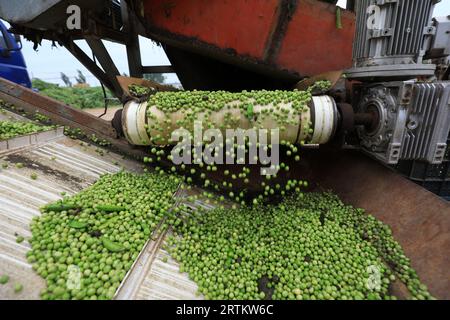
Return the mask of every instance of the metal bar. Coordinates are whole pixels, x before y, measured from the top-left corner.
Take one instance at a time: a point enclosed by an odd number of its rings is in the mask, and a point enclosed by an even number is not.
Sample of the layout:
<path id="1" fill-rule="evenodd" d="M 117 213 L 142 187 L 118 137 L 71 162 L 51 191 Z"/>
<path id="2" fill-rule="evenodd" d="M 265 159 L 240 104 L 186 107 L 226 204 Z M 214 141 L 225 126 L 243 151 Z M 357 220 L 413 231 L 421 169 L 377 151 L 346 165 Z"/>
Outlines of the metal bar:
<path id="1" fill-rule="evenodd" d="M 121 75 L 120 74 L 115 64 L 104 45 L 101 39 L 91 37 L 87 37 L 86 41 L 94 53 L 104 71 L 105 77 L 108 78 L 113 87 L 113 91 L 117 97 L 122 98 L 123 92 L 120 86 L 117 81 L 116 77 Z"/>
<path id="2" fill-rule="evenodd" d="M 175 73 L 173 66 L 143 66 L 142 69 L 143 74 L 147 74 L 164 73 Z"/>
<path id="3" fill-rule="evenodd" d="M 64 137 L 64 127 L 59 127 L 54 129 L 53 129 L 42 132 L 30 134 L 9 139 L 0 141 L 0 155 L 2 156 L 6 154 L 21 148 L 43 144 L 59 138 Z"/>
<path id="4" fill-rule="evenodd" d="M 0 78 L 0 99 L 17 107 L 29 113 L 33 113 L 37 112 L 51 119 L 52 123 L 73 128 L 79 128 L 87 135 L 91 135 L 95 134 L 98 138 L 108 141 L 111 145 L 113 150 L 137 159 L 142 159 L 148 155 L 146 148 L 135 147 L 130 145 L 126 140 L 119 139 L 116 131 L 112 126 L 110 122 L 100 119 L 80 110 L 74 108 L 63 104 L 53 99 L 41 95 L 29 89 L 2 78 Z"/>
<path id="5" fill-rule="evenodd" d="M 99 24 L 95 24 L 95 31 L 81 31 L 77 30 L 64 32 L 64 36 L 73 40 L 84 40 L 88 36 L 98 36 L 105 40 L 124 45 L 128 36 L 122 32 L 103 26 Z M 44 39 L 51 41 L 59 41 L 60 39 L 56 33 L 52 31 L 39 31 L 39 35 Z M 35 35 L 34 31 L 19 26 L 15 26 L 11 31 L 15 34 L 20 34 L 26 36 Z"/>
<path id="6" fill-rule="evenodd" d="M 347 2 L 346 9 L 352 11 L 354 11 L 355 7 L 355 0 L 347 0 Z"/>
<path id="7" fill-rule="evenodd" d="M 278 56 L 286 34 L 293 15 L 295 13 L 298 4 L 297 1 L 287 0 L 280 0 L 277 10 L 277 18 L 275 21 L 265 46 L 264 57 L 264 61 L 268 63 L 275 63 L 275 61 Z"/>
<path id="8" fill-rule="evenodd" d="M 128 38 L 128 34 L 123 31 L 118 31 L 100 24 L 96 23 L 95 26 L 95 30 L 96 30 L 95 34 L 93 33 L 89 33 L 83 32 L 83 34 L 79 38 L 83 38 L 87 36 L 92 35 L 100 36 L 102 39 L 114 42 L 121 44 L 125 44 L 126 43 Z"/>
<path id="9" fill-rule="evenodd" d="M 87 56 L 85 52 L 71 40 L 63 39 L 59 41 L 61 41 L 64 45 L 67 50 L 76 58 L 94 75 L 112 92 L 119 98 L 122 98 L 122 90 L 117 90 L 114 83 L 115 79 L 110 77 L 99 67 L 94 62 L 89 56 Z"/>
<path id="10" fill-rule="evenodd" d="M 99 133 L 103 135 L 116 138 L 117 134 L 110 122 L 100 119 L 80 110 L 64 104 L 56 100 L 39 94 L 29 89 L 2 78 L 0 78 L 0 99 L 9 103 L 13 104 L 17 107 L 31 113 L 38 111 L 42 114 L 48 117 L 54 122 L 61 125 L 82 129 L 87 134 L 95 134 Z"/>
<path id="11" fill-rule="evenodd" d="M 127 56 L 129 68 L 130 76 L 137 78 L 143 78 L 142 63 L 140 48 L 139 37 L 135 27 L 135 23 L 136 19 L 134 15 L 130 10 L 126 2 L 122 0 L 121 4 L 121 8 L 123 27 L 123 32 L 128 35 L 126 43 Z"/>

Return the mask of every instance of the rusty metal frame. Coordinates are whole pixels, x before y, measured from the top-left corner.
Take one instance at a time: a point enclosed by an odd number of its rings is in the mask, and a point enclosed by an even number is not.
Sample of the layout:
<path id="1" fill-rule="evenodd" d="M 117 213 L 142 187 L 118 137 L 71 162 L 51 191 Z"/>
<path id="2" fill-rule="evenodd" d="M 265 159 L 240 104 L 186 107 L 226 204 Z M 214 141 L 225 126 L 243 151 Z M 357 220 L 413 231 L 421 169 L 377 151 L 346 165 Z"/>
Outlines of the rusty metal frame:
<path id="1" fill-rule="evenodd" d="M 108 121 L 103 120 L 53 99 L 39 94 L 29 89 L 2 78 L 0 78 L 0 99 L 28 112 L 33 113 L 38 112 L 48 117 L 53 121 L 58 124 L 82 129 L 86 134 L 99 134 L 113 138 L 117 138 L 117 133 Z"/>
<path id="2" fill-rule="evenodd" d="M 142 61 L 140 51 L 139 35 L 138 34 L 136 24 L 136 20 L 133 13 L 130 9 L 126 1 L 122 1 L 121 6 L 121 10 L 123 26 L 123 32 L 128 35 L 127 39 L 125 43 L 126 47 L 128 61 L 130 76 L 132 77 L 139 78 L 143 77 L 142 65 Z"/>
<path id="3" fill-rule="evenodd" d="M 117 97 L 122 98 L 123 92 L 120 86 L 117 81 L 116 77 L 121 75 L 120 74 L 114 62 L 103 43 L 101 39 L 93 37 L 87 37 L 86 41 L 91 49 L 95 57 L 99 61 L 101 66 L 104 71 L 104 76 L 108 78 L 113 87 L 112 91 Z"/>
<path id="4" fill-rule="evenodd" d="M 149 74 L 168 73 L 176 73 L 173 67 L 174 66 L 143 66 L 142 69 L 143 74 Z"/>
<path id="5" fill-rule="evenodd" d="M 106 141 L 110 143 L 113 150 L 128 156 L 141 160 L 148 154 L 144 148 L 132 146 L 125 140 L 120 138 L 110 122 L 96 117 L 50 98 L 41 95 L 29 89 L 2 78 L 0 78 L 0 99 L 15 106 L 18 110 L 22 110 L 28 113 L 33 114 L 37 112 L 51 119 L 52 123 L 73 128 L 79 128 L 86 136 L 94 135 L 98 138 Z"/>
<path id="6" fill-rule="evenodd" d="M 285 4 L 282 3 L 278 12 L 276 22 L 273 26 L 271 37 L 269 39 L 268 43 L 266 43 L 266 48 L 264 56 L 264 60 L 274 64 L 277 57 L 284 38 L 286 34 L 288 26 L 292 18 L 291 12 L 296 10 L 297 5 L 298 5 L 297 1 L 287 0 L 288 1 L 283 1 Z"/>

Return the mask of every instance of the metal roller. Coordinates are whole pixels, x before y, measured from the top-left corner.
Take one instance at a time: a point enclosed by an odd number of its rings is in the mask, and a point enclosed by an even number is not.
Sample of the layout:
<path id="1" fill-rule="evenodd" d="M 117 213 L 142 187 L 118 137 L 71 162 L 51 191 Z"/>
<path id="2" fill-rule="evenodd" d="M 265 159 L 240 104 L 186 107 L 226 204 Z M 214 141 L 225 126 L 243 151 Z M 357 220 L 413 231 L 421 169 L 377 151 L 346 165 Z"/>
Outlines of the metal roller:
<path id="1" fill-rule="evenodd" d="M 286 130 L 280 130 L 280 141 L 284 140 L 293 144 L 300 144 L 303 142 L 307 144 L 325 144 L 333 138 L 338 128 L 340 116 L 335 101 L 331 96 L 321 96 L 313 97 L 308 105 L 309 107 L 300 115 L 292 109 L 292 104 L 281 104 L 279 107 L 289 110 L 290 116 L 298 119 L 295 123 L 286 125 Z M 122 128 L 125 136 L 130 144 L 139 146 L 160 145 L 168 145 L 173 144 L 170 140 L 171 133 L 179 127 L 176 122 L 184 116 L 181 112 L 177 112 L 170 114 L 166 114 L 159 109 L 158 106 L 149 106 L 147 102 L 132 101 L 127 102 L 124 108 L 122 118 Z M 226 129 L 242 129 L 246 130 L 255 127 L 255 120 L 249 118 L 237 107 L 230 109 L 225 109 L 212 113 L 207 120 L 216 125 L 214 127 L 219 128 L 227 114 L 232 114 L 235 118 L 239 119 L 234 126 L 227 127 Z M 152 136 L 157 133 L 148 128 L 156 121 L 147 116 L 151 114 L 162 123 L 170 123 L 163 134 L 164 138 L 163 142 L 155 143 L 152 142 Z M 278 129 L 280 125 L 277 120 L 269 115 L 260 122 L 259 129 Z M 272 107 L 272 105 L 262 106 L 257 105 L 255 108 L 255 114 L 260 114 L 266 109 Z M 205 120 L 205 115 L 200 113 L 197 120 Z M 313 129 L 312 134 L 309 128 Z"/>

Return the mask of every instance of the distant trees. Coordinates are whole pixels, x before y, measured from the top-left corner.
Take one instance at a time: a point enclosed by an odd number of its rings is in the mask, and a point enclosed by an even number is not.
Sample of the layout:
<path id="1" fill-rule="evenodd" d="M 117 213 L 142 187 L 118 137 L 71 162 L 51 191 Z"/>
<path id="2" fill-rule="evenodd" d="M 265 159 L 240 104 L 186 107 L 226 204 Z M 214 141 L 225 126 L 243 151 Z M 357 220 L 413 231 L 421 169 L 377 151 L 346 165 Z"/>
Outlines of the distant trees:
<path id="1" fill-rule="evenodd" d="M 154 74 L 145 74 L 144 77 L 145 79 L 154 81 L 161 84 L 164 84 L 166 80 L 166 76 L 164 74 L 156 73 Z"/>
<path id="2" fill-rule="evenodd" d="M 90 87 L 90 86 L 87 81 L 86 77 L 81 70 L 77 70 L 77 74 L 74 78 L 74 76 L 70 77 L 66 74 L 62 72 L 60 73 L 60 77 L 65 86 L 69 88 L 74 87 L 81 88 L 85 88 Z M 167 79 L 165 75 L 160 73 L 155 73 L 153 74 L 146 74 L 144 75 L 144 79 L 150 80 L 158 83 L 163 84 L 165 83 Z M 72 82 L 70 78 L 75 79 L 76 83 L 74 85 Z M 128 77 L 127 73 L 123 73 L 122 75 L 126 77 Z"/>
<path id="3" fill-rule="evenodd" d="M 44 91 L 53 89 L 57 89 L 59 87 L 58 84 L 49 83 L 42 80 L 38 78 L 33 78 L 32 80 L 32 84 L 33 88 L 38 90 L 39 91 Z"/>
<path id="4" fill-rule="evenodd" d="M 64 87 L 57 84 L 46 82 L 40 79 L 32 79 L 33 88 L 39 90 L 40 94 L 53 98 L 63 103 L 80 109 L 103 108 L 104 106 L 104 97 L 102 87 L 91 87 L 87 84 L 75 84 L 71 87 Z M 111 102 L 111 106 L 118 106 L 122 104 L 117 100 L 113 100 L 113 96 L 107 89 L 107 97 Z"/>
<path id="5" fill-rule="evenodd" d="M 75 87 L 89 87 L 86 76 L 83 74 L 81 70 L 77 70 L 77 76 L 75 76 L 75 79 L 76 83 Z M 61 79 L 64 83 L 66 87 L 73 87 L 73 85 L 70 79 L 71 78 L 64 73 L 62 71 L 60 75 L 61 77 Z"/>
<path id="6" fill-rule="evenodd" d="M 82 85 L 87 84 L 87 80 L 83 73 L 81 72 L 83 71 L 77 70 L 78 76 L 76 78 L 77 83 Z"/>
<path id="7" fill-rule="evenodd" d="M 75 78 L 77 82 L 77 85 L 76 83 L 75 87 L 80 88 L 88 88 L 91 86 L 87 83 L 87 79 L 82 72 L 83 71 L 77 70 L 78 75 Z"/>
<path id="8" fill-rule="evenodd" d="M 64 83 L 65 83 L 66 87 L 72 87 L 72 81 L 71 83 L 70 79 L 65 73 L 61 72 L 61 78 Z"/>

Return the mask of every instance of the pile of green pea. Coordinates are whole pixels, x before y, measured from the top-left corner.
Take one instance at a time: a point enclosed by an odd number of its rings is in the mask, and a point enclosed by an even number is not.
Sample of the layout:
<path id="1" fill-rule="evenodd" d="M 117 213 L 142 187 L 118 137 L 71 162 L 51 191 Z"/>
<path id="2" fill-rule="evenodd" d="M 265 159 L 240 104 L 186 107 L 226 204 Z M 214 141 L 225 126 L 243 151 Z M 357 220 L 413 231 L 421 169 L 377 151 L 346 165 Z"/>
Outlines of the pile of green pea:
<path id="1" fill-rule="evenodd" d="M 180 264 L 180 272 L 187 272 L 190 278 L 199 285 L 199 293 L 210 299 L 394 299 L 391 291 L 393 283 L 400 281 L 406 285 L 413 299 L 433 299 L 422 283 L 388 227 L 363 211 L 343 204 L 334 194 L 291 192 L 278 204 L 224 207 L 221 202 L 216 203 L 220 207 L 209 211 L 200 209 L 187 215 L 180 215 L 185 211 L 181 206 L 174 208 L 174 195 L 182 179 L 161 171 L 140 175 L 122 172 L 115 175 L 105 175 L 94 185 L 78 194 L 42 208 L 42 216 L 34 219 L 31 225 L 32 235 L 30 242 L 32 249 L 27 256 L 35 271 L 46 280 L 47 287 L 41 294 L 42 299 L 112 299 L 124 278 L 147 241 L 157 229 L 172 228 L 174 235 L 169 237 L 165 248 Z M 71 266 L 80 271 L 78 287 L 69 287 Z M 206 192 L 210 200 L 219 198 Z M 196 196 L 187 198 L 192 202 Z"/>
<path id="2" fill-rule="evenodd" d="M 181 264 L 181 272 L 187 272 L 190 278 L 199 285 L 199 293 L 210 299 L 293 299 L 304 300 L 327 299 L 397 299 L 392 294 L 392 284 L 398 279 L 406 285 L 413 299 L 432 299 L 426 288 L 420 281 L 400 245 L 394 240 L 390 228 L 364 212 L 345 205 L 333 194 L 298 193 L 287 197 L 281 204 L 228 209 L 220 208 L 210 211 L 200 211 L 193 213 L 178 227 L 174 229 L 175 235 L 169 238 L 166 250 Z"/>
<path id="3" fill-rule="evenodd" d="M 32 248 L 27 254 L 28 260 L 38 274 L 46 280 L 48 286 L 41 294 L 42 299 L 109 299 L 113 298 L 120 284 L 147 241 L 157 227 L 165 228 L 169 224 L 176 224 L 176 220 L 170 209 L 174 203 L 173 196 L 181 181 L 177 178 L 160 172 L 141 175 L 122 172 L 117 174 L 104 176 L 93 186 L 72 197 L 66 197 L 60 201 L 42 208 L 43 215 L 34 219 L 31 224 L 32 237 L 30 241 Z M 79 283 L 69 287 L 69 282 L 77 281 L 71 274 L 71 266 L 80 271 Z"/>
<path id="4" fill-rule="evenodd" d="M 139 98 L 147 96 L 153 92 L 154 92 L 154 89 L 133 84 L 129 86 L 129 91 L 132 96 Z"/>
<path id="5" fill-rule="evenodd" d="M 35 133 L 51 130 L 53 128 L 49 126 L 43 126 L 30 122 L 8 121 L 0 121 L 0 140 L 7 140 L 19 136 Z"/>

